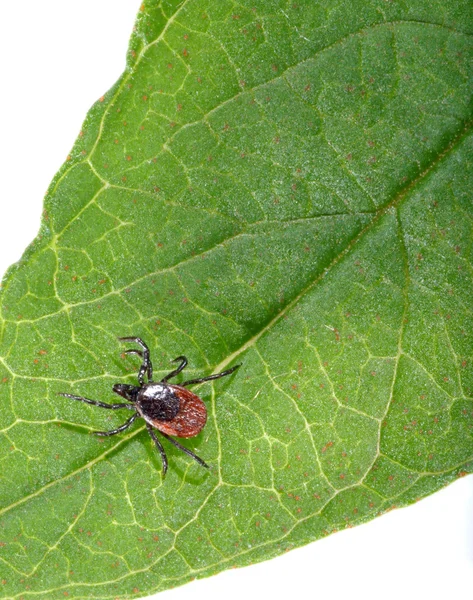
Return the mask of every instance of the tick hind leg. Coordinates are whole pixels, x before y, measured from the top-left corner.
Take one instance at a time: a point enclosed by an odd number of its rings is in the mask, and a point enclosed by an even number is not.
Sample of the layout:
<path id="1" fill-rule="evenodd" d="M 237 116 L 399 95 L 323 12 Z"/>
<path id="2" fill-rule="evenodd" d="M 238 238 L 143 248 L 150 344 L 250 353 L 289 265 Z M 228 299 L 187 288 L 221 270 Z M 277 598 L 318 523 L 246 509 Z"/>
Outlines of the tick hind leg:
<path id="1" fill-rule="evenodd" d="M 138 378 L 140 385 L 144 385 L 144 376 L 146 373 L 149 381 L 151 381 L 153 376 L 153 368 L 152 363 L 150 359 L 150 352 L 148 347 L 141 338 L 137 337 L 120 337 L 119 340 L 122 341 L 129 341 L 134 342 L 141 346 L 142 350 L 131 349 L 124 352 L 127 354 L 135 354 L 141 357 L 142 361 L 138 374 Z"/>
<path id="2" fill-rule="evenodd" d="M 155 444 L 160 453 L 163 465 L 163 477 L 165 476 L 168 468 L 168 463 L 166 454 L 164 449 L 161 443 L 157 437 L 151 425 L 147 423 L 146 424 L 149 433 Z"/>
<path id="3" fill-rule="evenodd" d="M 161 431 L 160 430 L 160 434 L 164 437 L 176 447 L 190 456 L 201 465 L 206 468 L 210 468 L 208 464 L 207 464 L 199 457 L 190 450 L 182 445 L 174 439 L 169 436 Z"/>
<path id="4" fill-rule="evenodd" d="M 215 380 L 225 376 L 229 375 L 238 369 L 241 365 L 241 363 L 231 368 L 220 373 L 201 378 L 189 380 L 179 385 L 183 387 L 190 385 L 202 383 L 208 381 Z"/>
<path id="5" fill-rule="evenodd" d="M 138 417 L 138 413 L 136 413 L 129 418 L 124 424 L 117 428 L 113 430 L 103 432 L 99 431 L 96 431 L 92 432 L 93 434 L 104 437 L 111 436 L 119 433 L 127 429 Z"/>

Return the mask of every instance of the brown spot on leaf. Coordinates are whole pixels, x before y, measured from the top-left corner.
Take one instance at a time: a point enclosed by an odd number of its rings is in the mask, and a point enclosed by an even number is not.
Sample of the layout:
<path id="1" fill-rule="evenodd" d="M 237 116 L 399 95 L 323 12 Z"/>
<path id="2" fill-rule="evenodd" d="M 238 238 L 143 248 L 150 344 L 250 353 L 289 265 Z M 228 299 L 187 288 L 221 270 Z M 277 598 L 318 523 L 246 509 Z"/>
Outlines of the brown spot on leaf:
<path id="1" fill-rule="evenodd" d="M 334 443 L 333 441 L 330 441 L 326 443 L 326 445 L 321 449 L 322 453 L 324 453 L 326 452 L 328 448 L 332 447 Z"/>

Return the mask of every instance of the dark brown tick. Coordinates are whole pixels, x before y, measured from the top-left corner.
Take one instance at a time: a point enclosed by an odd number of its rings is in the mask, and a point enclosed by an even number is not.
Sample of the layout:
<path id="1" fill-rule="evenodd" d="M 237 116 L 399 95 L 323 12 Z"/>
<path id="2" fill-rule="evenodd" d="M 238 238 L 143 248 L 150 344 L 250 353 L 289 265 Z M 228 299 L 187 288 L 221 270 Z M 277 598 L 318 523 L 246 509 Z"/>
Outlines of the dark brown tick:
<path id="1" fill-rule="evenodd" d="M 153 381 L 153 368 L 148 347 L 140 337 L 123 337 L 119 340 L 134 342 L 140 346 L 142 350 L 132 349 L 124 351 L 128 354 L 136 354 L 143 360 L 138 373 L 139 386 L 124 384 L 115 384 L 112 391 L 129 401 L 125 403 L 109 404 L 66 393 L 58 393 L 62 396 L 107 409 L 128 409 L 135 412 L 123 425 L 113 430 L 93 433 L 99 436 L 109 436 L 117 434 L 127 429 L 139 417 L 144 419 L 149 433 L 161 455 L 163 466 L 163 477 L 168 469 L 167 457 L 164 448 L 156 435 L 155 430 L 175 446 L 193 458 L 201 465 L 208 468 L 207 464 L 195 454 L 171 437 L 189 438 L 198 435 L 205 425 L 207 418 L 207 411 L 204 403 L 197 395 L 186 389 L 187 386 L 221 378 L 231 374 L 242 365 L 237 365 L 220 373 L 205 377 L 188 380 L 179 385 L 168 384 L 168 380 L 179 374 L 186 366 L 188 361 L 185 356 L 178 356 L 173 362 L 180 362 L 179 366 L 158 382 Z M 145 374 L 149 380 L 145 383 Z"/>

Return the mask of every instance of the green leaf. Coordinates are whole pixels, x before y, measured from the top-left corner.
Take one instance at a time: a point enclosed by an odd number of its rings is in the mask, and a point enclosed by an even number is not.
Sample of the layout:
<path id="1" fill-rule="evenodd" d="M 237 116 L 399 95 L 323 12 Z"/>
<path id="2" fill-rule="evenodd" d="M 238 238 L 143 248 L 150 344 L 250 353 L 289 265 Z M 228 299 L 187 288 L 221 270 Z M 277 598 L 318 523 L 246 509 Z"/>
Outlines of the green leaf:
<path id="1" fill-rule="evenodd" d="M 0 389 L 0 595 L 8 598 L 24 593 L 33 598 L 135 597 L 229 568 L 260 561 L 422 497 L 473 470 L 472 208 L 472 13 L 470 3 L 458 1 L 436 7 L 413 1 L 406 6 L 382 2 L 292 3 L 258 0 L 246 3 L 188 1 L 143 4 L 131 41 L 127 69 L 115 87 L 91 109 L 69 159 L 50 186 L 40 235 L 4 279 L 1 302 Z M 170 372 L 170 360 L 183 352 L 189 357 L 188 379 L 244 363 L 234 376 L 195 389 L 207 403 L 210 421 L 199 437 L 183 442 L 211 465 L 210 473 L 169 445 L 170 471 L 162 481 L 160 460 L 142 424 L 110 439 L 96 439 L 87 432 L 116 427 L 128 418 L 56 396 L 63 391 L 112 402 L 111 385 L 120 381 L 136 384 L 137 356 L 125 356 L 118 335 L 140 335 L 151 346 L 157 377 Z"/>

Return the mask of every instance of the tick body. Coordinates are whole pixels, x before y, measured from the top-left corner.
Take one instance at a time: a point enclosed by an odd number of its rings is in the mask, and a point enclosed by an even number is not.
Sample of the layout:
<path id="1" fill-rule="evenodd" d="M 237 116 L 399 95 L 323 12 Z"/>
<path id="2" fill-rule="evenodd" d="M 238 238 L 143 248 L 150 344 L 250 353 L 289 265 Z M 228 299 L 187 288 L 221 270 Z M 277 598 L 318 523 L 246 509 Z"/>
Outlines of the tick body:
<path id="1" fill-rule="evenodd" d="M 137 412 L 144 418 L 147 423 L 166 434 L 183 438 L 189 438 L 198 435 L 205 425 L 207 418 L 207 413 L 205 405 L 199 397 L 182 386 L 151 382 L 142 387 L 138 393 L 136 401 Z"/>
<path id="2" fill-rule="evenodd" d="M 179 374 L 187 366 L 187 359 L 183 356 L 178 357 L 172 362 L 180 362 L 179 366 L 158 382 L 153 381 L 153 367 L 151 362 L 149 349 L 142 339 L 137 337 L 124 337 L 119 340 L 134 342 L 140 346 L 141 350 L 134 349 L 126 350 L 126 354 L 136 354 L 143 360 L 138 373 L 139 386 L 124 384 L 115 384 L 112 391 L 126 399 L 128 403 L 109 404 L 74 395 L 63 393 L 58 395 L 108 409 L 127 409 L 133 411 L 133 415 L 122 425 L 114 430 L 94 433 L 100 436 L 109 436 L 117 434 L 130 427 L 135 420 L 140 417 L 145 420 L 148 431 L 161 455 L 163 466 L 163 475 L 165 475 L 168 467 L 167 455 L 155 432 L 157 432 L 204 467 L 208 468 L 207 464 L 200 458 L 171 437 L 188 438 L 198 435 L 207 422 L 207 412 L 205 404 L 197 395 L 188 390 L 187 386 L 221 378 L 234 372 L 240 365 L 235 366 L 218 374 L 186 381 L 179 385 L 168 384 L 168 380 Z"/>

